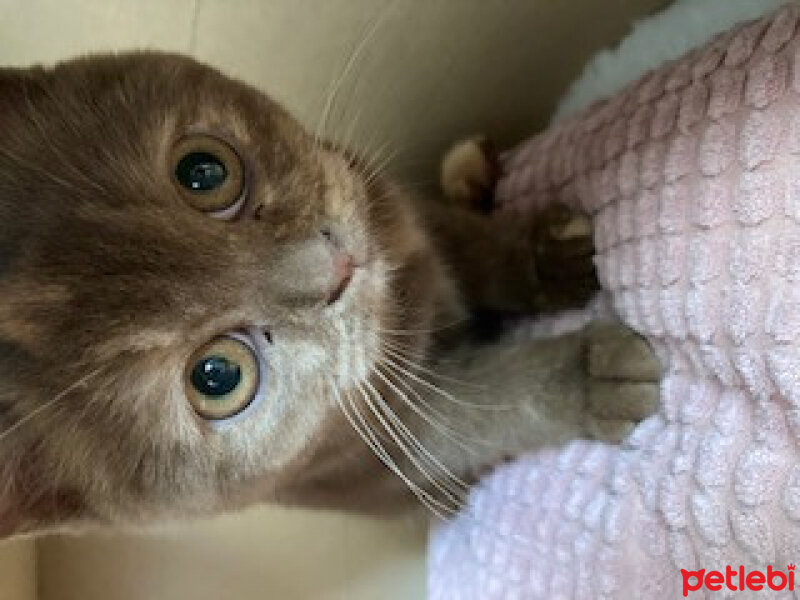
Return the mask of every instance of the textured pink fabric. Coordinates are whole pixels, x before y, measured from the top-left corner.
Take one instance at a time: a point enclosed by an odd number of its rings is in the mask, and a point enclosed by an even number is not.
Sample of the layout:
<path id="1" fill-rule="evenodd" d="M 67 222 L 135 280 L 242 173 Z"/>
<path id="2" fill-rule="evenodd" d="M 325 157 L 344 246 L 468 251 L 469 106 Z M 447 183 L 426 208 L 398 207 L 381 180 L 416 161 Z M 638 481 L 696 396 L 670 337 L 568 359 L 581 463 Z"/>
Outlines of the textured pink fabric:
<path id="1" fill-rule="evenodd" d="M 620 318 L 651 340 L 666 365 L 660 412 L 640 425 L 621 447 L 581 441 L 524 457 L 494 472 L 473 491 L 468 508 L 456 519 L 437 528 L 431 535 L 429 561 L 430 599 L 682 598 L 680 568 L 725 570 L 725 565 L 786 569 L 788 563 L 800 561 L 800 191 L 800 8 L 793 4 L 768 19 L 746 24 L 650 74 L 610 99 L 526 142 L 503 157 L 507 174 L 498 186 L 498 197 L 508 210 L 529 211 L 559 200 L 587 210 L 595 219 L 598 274 Z M 755 592 L 736 592 L 734 598 L 746 598 Z M 770 597 L 793 597 L 790 592 L 774 593 Z"/>

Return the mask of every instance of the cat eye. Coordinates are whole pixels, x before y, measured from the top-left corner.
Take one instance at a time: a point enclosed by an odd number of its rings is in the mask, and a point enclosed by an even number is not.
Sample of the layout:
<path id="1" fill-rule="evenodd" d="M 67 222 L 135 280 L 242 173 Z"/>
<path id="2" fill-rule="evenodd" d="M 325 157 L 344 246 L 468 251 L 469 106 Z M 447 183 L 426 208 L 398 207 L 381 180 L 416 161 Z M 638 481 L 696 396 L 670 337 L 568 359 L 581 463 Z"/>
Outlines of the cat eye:
<path id="1" fill-rule="evenodd" d="M 235 217 L 244 202 L 244 169 L 241 159 L 231 146 L 219 139 L 209 135 L 194 135 L 180 140 L 171 153 L 172 176 L 177 188 L 190 206 L 215 218 L 227 219 Z"/>
<path id="2" fill-rule="evenodd" d="M 232 335 L 217 338 L 198 349 L 188 361 L 185 377 L 185 385 L 187 397 L 191 406 L 199 416 L 207 420 L 222 420 L 235 416 L 249 406 L 256 396 L 259 386 L 259 364 L 253 348 L 243 338 Z"/>

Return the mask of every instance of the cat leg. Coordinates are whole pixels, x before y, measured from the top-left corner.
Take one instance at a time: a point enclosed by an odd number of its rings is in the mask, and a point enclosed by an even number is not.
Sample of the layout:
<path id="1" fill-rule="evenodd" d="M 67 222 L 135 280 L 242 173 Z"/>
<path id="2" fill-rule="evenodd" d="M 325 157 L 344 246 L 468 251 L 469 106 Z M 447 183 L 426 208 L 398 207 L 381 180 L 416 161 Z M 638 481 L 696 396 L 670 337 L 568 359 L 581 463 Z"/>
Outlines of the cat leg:
<path id="1" fill-rule="evenodd" d="M 456 281 L 465 300 L 469 306 L 512 312 L 548 312 L 585 305 L 598 286 L 593 265 L 593 246 L 590 224 L 585 217 L 575 218 L 575 213 L 562 206 L 555 206 L 529 219 L 502 213 L 489 218 L 467 209 L 436 202 L 429 202 L 419 208 L 433 241 Z"/>
<path id="2" fill-rule="evenodd" d="M 420 208 L 436 245 L 450 268 L 468 304 L 479 308 L 513 312 L 546 312 L 583 306 L 597 288 L 593 262 L 592 225 L 586 216 L 562 206 L 553 206 L 529 218 L 503 213 L 496 213 L 490 217 L 484 214 L 493 208 L 490 196 L 501 170 L 490 143 L 483 137 L 477 136 L 456 144 L 442 162 L 441 185 L 451 202 L 424 201 L 420 203 Z"/>
<path id="3" fill-rule="evenodd" d="M 657 409 L 660 365 L 648 344 L 620 323 L 595 322 L 579 331 L 554 338 L 520 340 L 507 337 L 496 343 L 458 347 L 431 365 L 430 373 L 439 375 L 432 381 L 448 395 L 425 393 L 426 400 L 452 428 L 464 434 L 465 439 L 476 440 L 473 454 L 466 452 L 423 422 L 415 422 L 415 429 L 422 432 L 425 445 L 458 473 L 477 474 L 510 456 L 544 447 L 563 444 L 575 439 L 595 439 L 616 443 L 623 439 L 635 425 Z"/>

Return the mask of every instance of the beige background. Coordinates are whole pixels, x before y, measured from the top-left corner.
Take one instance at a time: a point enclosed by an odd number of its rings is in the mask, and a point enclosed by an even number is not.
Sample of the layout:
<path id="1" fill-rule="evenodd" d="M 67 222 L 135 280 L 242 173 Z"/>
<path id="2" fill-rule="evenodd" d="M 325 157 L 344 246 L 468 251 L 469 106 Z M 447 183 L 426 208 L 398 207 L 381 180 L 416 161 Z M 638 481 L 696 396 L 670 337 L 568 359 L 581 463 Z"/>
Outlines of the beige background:
<path id="1" fill-rule="evenodd" d="M 36 596 L 36 565 L 35 546 L 31 541 L 0 543 L 0 600 L 34 600 Z"/>
<path id="2" fill-rule="evenodd" d="M 38 563 L 40 598 L 58 600 L 250 600 L 294 600 L 309 599 L 348 600 L 407 599 L 424 598 L 425 578 L 421 528 L 408 522 L 390 523 L 331 514 L 269 509 L 257 509 L 236 517 L 229 517 L 190 527 L 162 531 L 155 535 L 101 536 L 88 539 L 57 538 L 39 544 Z"/>
<path id="3" fill-rule="evenodd" d="M 362 41 L 361 50 L 341 86 L 330 134 L 352 137 L 361 150 L 393 156 L 387 168 L 408 181 L 425 187 L 434 183 L 438 156 L 452 140 L 481 130 L 505 146 L 530 134 L 544 123 L 558 96 L 594 50 L 621 37 L 634 19 L 667 2 L 659 0 L 0 0 L 0 58 L 6 65 L 56 61 L 81 52 L 149 47 L 189 52 L 271 92 L 308 124 L 315 125 L 332 83 Z M 263 509 L 239 516 L 146 536 L 117 536 L 80 539 L 64 538 L 0 546 L 0 600 L 32 600 L 36 581 L 41 600 L 208 600 L 409 599 L 424 597 L 424 534 L 408 523 L 383 523 L 346 516 Z"/>

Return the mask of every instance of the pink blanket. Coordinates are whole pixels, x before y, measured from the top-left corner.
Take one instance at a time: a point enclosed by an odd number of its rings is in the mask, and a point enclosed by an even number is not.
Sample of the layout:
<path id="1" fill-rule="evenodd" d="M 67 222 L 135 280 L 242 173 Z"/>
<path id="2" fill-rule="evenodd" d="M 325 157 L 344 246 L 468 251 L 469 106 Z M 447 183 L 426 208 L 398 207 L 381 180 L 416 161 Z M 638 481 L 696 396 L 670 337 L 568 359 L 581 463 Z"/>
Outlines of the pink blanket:
<path id="1" fill-rule="evenodd" d="M 598 274 L 619 316 L 653 343 L 665 365 L 660 412 L 640 425 L 625 444 L 618 447 L 581 441 L 526 456 L 496 470 L 473 491 L 468 508 L 457 518 L 436 528 L 430 536 L 429 595 L 431 599 L 619 598 L 624 599 L 702 597 L 750 597 L 760 585 L 771 597 L 792 598 L 793 562 L 800 561 L 800 159 L 800 7 L 792 5 L 769 18 L 750 23 L 653 72 L 610 99 L 528 141 L 504 156 L 506 174 L 496 190 L 507 210 L 527 211 L 556 201 L 590 211 L 595 221 Z"/>

